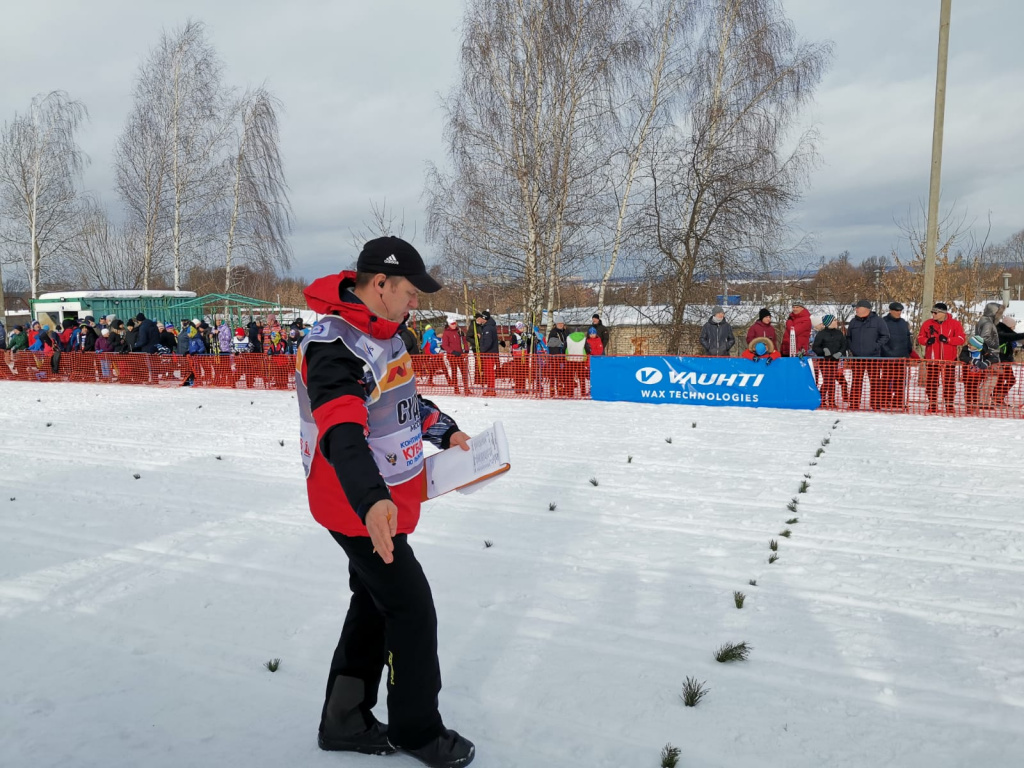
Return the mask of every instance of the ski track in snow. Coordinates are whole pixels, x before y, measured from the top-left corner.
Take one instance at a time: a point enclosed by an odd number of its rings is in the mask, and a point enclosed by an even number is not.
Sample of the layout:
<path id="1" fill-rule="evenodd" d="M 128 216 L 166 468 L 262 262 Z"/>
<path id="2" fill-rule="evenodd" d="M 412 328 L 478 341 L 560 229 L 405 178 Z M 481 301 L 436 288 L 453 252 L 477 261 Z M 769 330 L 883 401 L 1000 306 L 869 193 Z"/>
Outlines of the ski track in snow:
<path id="1" fill-rule="evenodd" d="M 1024 761 L 1024 503 L 1011 495 L 1024 465 L 1024 434 L 1018 422 L 659 405 L 434 398 L 471 434 L 500 417 L 510 438 L 514 471 L 476 495 L 452 494 L 427 504 L 412 543 L 432 583 L 439 614 L 444 720 L 476 742 L 480 768 L 657 766 L 666 741 L 682 748 L 681 768 L 1017 766 Z M 315 740 L 325 676 L 347 606 L 345 556 L 308 514 L 297 440 L 297 409 L 292 394 L 3 382 L 0 386 L 0 724 L 0 766 L 131 768 L 419 765 L 409 757 L 377 758 L 319 752 Z M 720 644 L 741 639 L 754 646 L 748 662 L 722 666 L 711 655 Z M 686 675 L 706 682 L 710 692 L 697 708 L 685 708 L 678 697 Z M 769 539 L 778 540 L 780 561 L 768 565 Z M 273 656 L 283 659 L 276 675 L 261 666 Z M 742 611 L 733 606 L 734 589 L 748 595 Z"/>

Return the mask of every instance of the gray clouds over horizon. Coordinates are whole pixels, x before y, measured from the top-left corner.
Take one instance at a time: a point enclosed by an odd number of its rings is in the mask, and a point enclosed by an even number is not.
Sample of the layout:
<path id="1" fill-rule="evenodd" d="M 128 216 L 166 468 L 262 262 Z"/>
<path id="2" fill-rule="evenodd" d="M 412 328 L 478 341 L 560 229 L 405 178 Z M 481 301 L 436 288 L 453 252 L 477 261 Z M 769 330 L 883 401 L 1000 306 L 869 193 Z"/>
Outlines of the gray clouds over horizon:
<path id="1" fill-rule="evenodd" d="M 463 0 L 351 2 L 151 2 L 57 0 L 5 8 L 0 42 L 0 120 L 7 121 L 38 93 L 62 88 L 87 105 L 92 119 L 79 138 L 92 160 L 85 182 L 112 209 L 118 205 L 111 166 L 111 153 L 131 105 L 131 93 L 138 65 L 164 29 L 176 28 L 189 17 L 202 20 L 225 65 L 225 84 L 242 87 L 264 83 L 283 101 L 282 150 L 296 216 L 294 273 L 310 278 L 349 265 L 354 258 L 350 234 L 368 216 L 370 200 L 383 200 L 406 215 L 407 230 L 418 227 L 417 243 L 429 260 L 432 250 L 424 245 L 421 195 L 426 161 L 445 162 L 439 97 L 455 79 Z M 865 1 L 858 4 L 787 0 L 784 7 L 803 39 L 834 41 L 835 58 L 804 121 L 820 129 L 822 162 L 793 218 L 798 234 L 811 235 L 818 255 L 850 250 L 855 260 L 891 252 L 900 234 L 893 220 L 918 207 L 927 196 L 939 0 Z M 991 210 L 994 242 L 1024 227 L 1024 105 L 1018 96 L 1024 73 L 1016 36 L 1024 21 L 1024 3 L 1003 0 L 956 1 L 953 6 L 943 178 L 944 203 L 965 206 L 980 226 Z"/>

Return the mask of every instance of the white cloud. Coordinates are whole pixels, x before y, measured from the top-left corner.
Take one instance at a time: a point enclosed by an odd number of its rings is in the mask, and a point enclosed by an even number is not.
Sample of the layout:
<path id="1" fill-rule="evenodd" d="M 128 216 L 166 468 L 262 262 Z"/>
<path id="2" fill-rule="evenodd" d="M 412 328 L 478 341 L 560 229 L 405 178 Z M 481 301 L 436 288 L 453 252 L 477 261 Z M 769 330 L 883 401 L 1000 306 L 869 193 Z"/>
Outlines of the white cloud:
<path id="1" fill-rule="evenodd" d="M 266 81 L 283 102 L 282 147 L 298 222 L 294 239 L 298 273 L 312 277 L 351 261 L 350 230 L 369 214 L 369 199 L 383 199 L 406 212 L 407 223 L 423 231 L 421 194 L 425 161 L 444 161 L 438 94 L 448 91 L 456 73 L 462 5 L 461 0 L 293 2 L 154 2 L 50 0 L 44 3 L 7 5 L 0 31 L 0 121 L 25 108 L 35 93 L 61 88 L 87 103 L 93 119 L 81 142 L 94 161 L 86 180 L 111 205 L 116 204 L 109 158 L 129 108 L 136 67 L 164 28 L 174 28 L 190 16 L 207 22 L 211 39 L 225 61 L 227 82 L 243 87 Z M 784 6 L 804 39 L 835 41 L 835 60 L 807 117 L 822 130 L 824 162 L 795 217 L 798 227 L 815 235 L 820 252 L 829 254 L 848 249 L 858 258 L 890 251 L 899 233 L 892 221 L 927 195 L 938 10 L 935 0 L 867 0 L 857 3 L 790 0 Z M 943 199 L 960 202 L 982 217 L 992 209 L 995 240 L 1023 227 L 1024 103 L 1017 97 L 1024 78 L 1017 34 L 1024 21 L 1024 3 L 977 0 L 953 6 Z"/>

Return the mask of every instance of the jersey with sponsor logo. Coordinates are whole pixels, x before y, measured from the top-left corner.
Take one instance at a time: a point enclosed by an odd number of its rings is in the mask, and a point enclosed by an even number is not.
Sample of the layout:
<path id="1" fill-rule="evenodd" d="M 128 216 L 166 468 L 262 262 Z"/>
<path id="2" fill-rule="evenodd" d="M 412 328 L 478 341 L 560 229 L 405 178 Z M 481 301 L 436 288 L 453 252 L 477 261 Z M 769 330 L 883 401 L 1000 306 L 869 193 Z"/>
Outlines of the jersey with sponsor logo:
<path id="1" fill-rule="evenodd" d="M 389 486 L 398 485 L 418 475 L 422 467 L 423 457 L 421 422 L 411 358 L 399 336 L 385 340 L 368 338 L 339 317 L 327 317 L 315 325 L 311 333 L 301 342 L 300 349 L 303 355 L 310 344 L 342 341 L 350 352 L 364 362 L 362 384 L 366 392 L 367 424 L 367 441 L 381 475 Z M 318 427 L 313 417 L 305 384 L 300 376 L 297 381 L 301 423 L 302 445 L 316 446 L 319 436 Z M 308 477 L 312 461 L 312 452 L 303 450 L 303 462 Z"/>
<path id="2" fill-rule="evenodd" d="M 366 332 L 358 325 L 374 321 L 362 304 L 345 303 L 339 306 L 346 316 L 330 316 L 317 323 L 300 345 L 296 360 L 296 386 L 300 412 L 300 449 L 307 480 L 310 508 L 315 519 L 329 529 L 348 535 L 368 535 L 360 517 L 367 511 L 360 499 L 390 496 L 398 508 L 398 533 L 410 533 L 417 523 L 422 492 L 423 440 L 447 449 L 447 439 L 458 429 L 453 420 L 417 394 L 411 359 L 398 332 L 399 324 L 393 324 L 394 334 L 377 326 Z M 334 426 L 358 425 L 369 450 L 366 464 L 330 466 L 322 442 Z M 351 477 L 354 482 L 343 491 L 340 478 Z"/>

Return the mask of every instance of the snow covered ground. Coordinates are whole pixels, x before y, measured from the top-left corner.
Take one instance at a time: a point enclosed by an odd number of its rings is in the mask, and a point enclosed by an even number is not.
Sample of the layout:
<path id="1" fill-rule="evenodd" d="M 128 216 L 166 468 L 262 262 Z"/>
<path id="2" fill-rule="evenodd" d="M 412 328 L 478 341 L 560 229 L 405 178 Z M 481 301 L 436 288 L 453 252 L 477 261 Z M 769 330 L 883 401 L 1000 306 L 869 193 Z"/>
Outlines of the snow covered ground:
<path id="1" fill-rule="evenodd" d="M 472 497 L 453 494 L 429 503 L 412 542 L 431 580 L 438 605 L 445 722 L 476 741 L 480 768 L 655 767 L 666 741 L 682 748 L 680 767 L 1017 766 L 1024 761 L 1024 507 L 1018 491 L 1024 465 L 1024 431 L 1017 422 L 681 406 L 438 398 L 471 434 L 499 417 L 506 424 L 514 459 L 513 473 Z M 296 404 L 290 393 L 3 383 L 0 397 L 0 767 L 414 767 L 414 760 L 321 753 L 315 742 L 324 679 L 347 603 L 346 566 L 342 552 L 308 514 L 298 453 Z M 712 652 L 725 641 L 746 641 L 754 648 L 747 663 L 718 664 Z M 697 708 L 684 708 L 678 695 L 687 675 L 706 682 L 710 691 Z M 768 564 L 770 538 L 779 541 L 779 562 Z M 282 660 L 276 675 L 262 667 L 272 656 Z M 742 611 L 733 606 L 735 589 L 748 595 Z"/>

